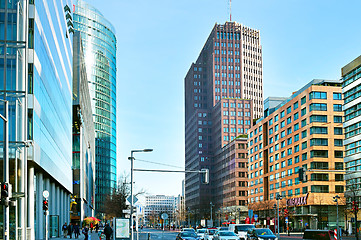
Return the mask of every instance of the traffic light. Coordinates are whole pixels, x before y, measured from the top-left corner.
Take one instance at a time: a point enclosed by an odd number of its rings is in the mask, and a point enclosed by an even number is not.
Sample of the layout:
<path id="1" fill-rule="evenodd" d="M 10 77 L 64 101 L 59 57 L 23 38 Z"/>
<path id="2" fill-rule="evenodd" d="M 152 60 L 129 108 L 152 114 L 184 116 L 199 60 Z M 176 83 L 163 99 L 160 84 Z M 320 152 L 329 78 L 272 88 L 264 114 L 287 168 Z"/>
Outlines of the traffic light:
<path id="1" fill-rule="evenodd" d="M 1 199 L 5 199 L 9 197 L 9 184 L 5 182 L 4 182 L 2 183 L 1 184 Z"/>
<path id="2" fill-rule="evenodd" d="M 299 181 L 302 182 L 306 181 L 306 172 L 304 168 L 302 166 L 301 169 L 300 167 L 298 171 L 299 177 Z"/>
<path id="3" fill-rule="evenodd" d="M 46 211 L 48 210 L 48 201 L 49 200 L 45 199 L 43 201 L 43 210 Z"/>
<path id="4" fill-rule="evenodd" d="M 202 179 L 202 183 L 204 184 L 208 184 L 209 182 L 209 169 L 201 169 Z"/>

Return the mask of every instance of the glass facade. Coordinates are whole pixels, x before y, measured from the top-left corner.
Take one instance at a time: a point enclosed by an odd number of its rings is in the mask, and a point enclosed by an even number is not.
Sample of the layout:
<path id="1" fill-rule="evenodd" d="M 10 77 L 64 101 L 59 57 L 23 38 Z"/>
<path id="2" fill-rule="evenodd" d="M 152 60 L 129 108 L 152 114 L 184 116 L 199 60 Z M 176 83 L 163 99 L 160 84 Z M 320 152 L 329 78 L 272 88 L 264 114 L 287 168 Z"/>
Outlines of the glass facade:
<path id="1" fill-rule="evenodd" d="M 62 222 L 68 219 L 69 194 L 72 190 L 72 97 L 72 39 L 67 24 L 65 6 L 72 6 L 72 0 L 56 1 L 0 0 L 0 114 L 4 113 L 3 100 L 7 100 L 9 104 L 9 149 L 9 181 L 12 185 L 12 192 L 25 193 L 25 197 L 16 199 L 16 207 L 9 207 L 10 214 L 9 239 L 44 239 L 44 216 L 42 209 L 42 190 L 49 190 L 49 212 Z M 4 136 L 2 119 L 0 122 L 0 160 L 0 180 L 3 182 Z M 58 224 L 52 223 L 52 230 L 56 229 Z M 4 212 L 0 212 L 0 220 Z M 4 228 L 1 227 L 0 236 Z"/>
<path id="2" fill-rule="evenodd" d="M 85 62 L 87 70 L 92 108 L 96 134 L 96 210 L 101 211 L 102 202 L 105 200 L 106 196 L 112 192 L 116 185 L 116 40 L 114 27 L 109 23 L 99 11 L 81 0 L 77 0 L 75 5 L 74 12 L 74 28 L 81 33 L 82 41 L 84 49 Z"/>

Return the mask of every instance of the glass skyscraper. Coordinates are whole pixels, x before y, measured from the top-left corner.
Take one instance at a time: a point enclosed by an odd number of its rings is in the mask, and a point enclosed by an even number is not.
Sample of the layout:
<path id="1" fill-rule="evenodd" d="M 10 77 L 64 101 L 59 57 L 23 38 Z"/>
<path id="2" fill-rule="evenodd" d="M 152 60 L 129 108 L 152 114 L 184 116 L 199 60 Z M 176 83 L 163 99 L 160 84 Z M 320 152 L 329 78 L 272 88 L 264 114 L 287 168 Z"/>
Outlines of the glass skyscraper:
<path id="1" fill-rule="evenodd" d="M 114 27 L 111 24 L 99 11 L 84 1 L 79 0 L 75 2 L 74 13 L 74 28 L 81 33 L 88 78 L 96 136 L 96 191 L 95 208 L 97 212 L 102 212 L 101 206 L 103 202 L 116 186 L 116 40 Z"/>
<path id="2" fill-rule="evenodd" d="M 43 208 L 43 191 L 47 190 L 49 194 L 48 200 L 49 212 L 49 237 L 59 237 L 59 225 L 69 221 L 69 196 L 72 190 L 72 34 L 71 0 L 55 1 L 39 0 L 35 1 L 29 0 L 0 0 L 0 114 L 5 114 L 3 100 L 9 101 L 9 134 L 3 132 L 3 121 L 0 122 L 0 182 L 5 180 L 3 172 L 4 161 L 7 151 L 9 158 L 9 167 L 7 173 L 17 203 L 15 207 L 8 207 L 10 218 L 8 232 L 9 239 L 45 239 L 45 218 Z M 8 147 L 4 147 L 6 137 L 10 137 Z M 4 225 L 2 220 L 0 235 L 2 235 Z M 4 212 L 0 211 L 0 220 Z"/>

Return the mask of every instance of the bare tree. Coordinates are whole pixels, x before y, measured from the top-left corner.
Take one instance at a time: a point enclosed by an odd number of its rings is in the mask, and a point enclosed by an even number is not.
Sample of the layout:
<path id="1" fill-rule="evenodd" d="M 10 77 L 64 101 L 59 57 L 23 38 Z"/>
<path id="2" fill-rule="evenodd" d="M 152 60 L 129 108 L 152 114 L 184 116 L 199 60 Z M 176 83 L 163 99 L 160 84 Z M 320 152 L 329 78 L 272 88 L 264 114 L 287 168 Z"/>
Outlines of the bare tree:
<path id="1" fill-rule="evenodd" d="M 358 199 L 360 194 L 359 189 L 360 186 L 356 183 L 354 179 L 350 181 L 349 185 L 345 186 L 347 187 L 346 189 L 345 196 L 347 200 L 346 201 L 346 205 L 347 203 L 350 207 L 351 205 L 351 212 L 354 214 L 355 218 L 355 222 L 356 232 L 355 230 L 356 239 L 359 240 L 358 227 L 357 217 L 359 210 L 358 204 L 359 206 Z"/>

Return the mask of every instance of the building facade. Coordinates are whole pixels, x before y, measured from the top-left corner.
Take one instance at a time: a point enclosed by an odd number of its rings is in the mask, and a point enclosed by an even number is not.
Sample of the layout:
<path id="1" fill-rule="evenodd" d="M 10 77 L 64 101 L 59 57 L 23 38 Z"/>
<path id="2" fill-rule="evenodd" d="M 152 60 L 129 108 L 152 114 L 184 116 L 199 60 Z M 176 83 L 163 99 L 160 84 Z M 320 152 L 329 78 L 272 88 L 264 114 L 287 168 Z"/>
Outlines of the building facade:
<path id="1" fill-rule="evenodd" d="M 345 205 L 344 190 L 344 183 L 343 141 L 344 137 L 342 129 L 343 120 L 341 80 L 313 80 L 280 104 L 280 99 L 267 99 L 269 106 L 274 106 L 276 101 L 279 105 L 271 109 L 264 109 L 268 114 L 258 121 L 249 131 L 248 147 L 249 157 L 248 169 L 249 173 L 249 190 L 248 194 L 249 206 L 258 217 L 262 225 L 272 225 L 270 218 L 275 218 L 275 210 L 273 205 L 277 203 L 276 196 L 278 194 L 283 197 L 279 202 L 281 231 L 287 226 L 285 218 L 288 217 L 289 226 L 296 231 L 309 227 L 313 229 L 322 229 L 336 226 L 336 204 L 333 199 L 337 194 L 340 198 L 339 203 L 339 225 L 345 227 L 344 210 Z M 299 181 L 299 168 L 305 169 L 307 181 Z"/>
<path id="2" fill-rule="evenodd" d="M 242 134 L 246 134 L 252 123 L 254 117 L 258 118 L 263 115 L 262 60 L 262 50 L 259 31 L 247 27 L 235 22 L 227 22 L 223 24 L 215 24 L 196 62 L 192 64 L 185 78 L 185 170 L 190 170 L 206 168 L 210 169 L 210 182 L 218 181 L 215 177 L 213 169 L 217 161 L 215 155 L 219 155 L 222 148 Z M 200 175 L 195 173 L 186 173 L 185 182 L 185 199 L 187 210 L 192 212 L 196 219 L 210 217 L 210 201 L 213 201 L 212 184 L 202 186 Z M 227 104 L 231 110 L 221 110 L 223 104 Z M 244 100 L 249 100 L 246 111 Z M 228 113 L 230 115 L 223 115 L 223 111 Z M 237 115 L 242 113 L 247 115 Z M 228 133 L 223 131 L 228 129 Z M 228 120 L 228 123 L 222 121 Z"/>
<path id="3" fill-rule="evenodd" d="M 112 193 L 116 186 L 116 43 L 115 30 L 111 23 L 96 9 L 82 0 L 77 0 L 74 7 L 74 28 L 81 33 L 82 41 L 87 72 L 92 106 L 93 117 L 95 126 L 96 166 L 96 188 L 95 207 L 97 212 L 102 212 L 102 203 L 106 200 L 106 196 Z"/>
<path id="4" fill-rule="evenodd" d="M 73 179 L 73 191 L 70 209 L 70 218 L 71 222 L 81 223 L 84 217 L 94 217 L 95 183 L 95 131 L 94 127 L 90 96 L 81 39 L 80 33 L 76 31 L 73 37 L 73 157 L 72 161 Z"/>
<path id="5" fill-rule="evenodd" d="M 175 221 L 176 219 L 175 211 L 176 207 L 176 203 L 177 201 L 175 196 L 157 195 L 149 195 L 151 196 L 146 196 L 146 201 L 144 213 L 145 219 L 146 224 L 150 224 L 154 226 L 162 224 L 161 217 L 162 214 L 165 213 L 169 216 L 166 222 L 168 224 Z"/>
<path id="6" fill-rule="evenodd" d="M 356 202 L 360 206 L 361 194 L 358 190 L 361 186 L 361 151 L 359 147 L 361 134 L 360 130 L 361 124 L 361 118 L 360 114 L 361 100 L 359 92 L 361 88 L 361 76 L 360 72 L 361 68 L 361 56 L 358 57 L 342 68 L 342 88 L 344 99 L 343 109 L 345 116 L 343 128 L 344 126 L 345 141 L 344 139 L 345 153 L 344 159 L 345 163 L 345 169 L 348 170 L 345 177 L 346 183 L 346 190 L 345 194 L 347 199 L 347 207 L 350 218 L 355 218 L 355 214 L 353 210 L 352 202 Z M 361 219 L 361 214 L 358 210 L 357 219 Z M 349 220 L 349 225 L 352 223 Z"/>
<path id="7" fill-rule="evenodd" d="M 72 190 L 72 45 L 71 13 L 69 8 L 72 4 L 71 0 L 59 1 L 30 1 L 21 0 L 17 1 L 1 1 L 0 10 L 3 14 L 0 23 L 0 39 L 2 43 L 0 55 L 0 112 L 4 113 L 3 99 L 9 102 L 9 128 L 4 127 L 0 134 L 1 148 L 0 180 L 11 182 L 13 192 L 17 202 L 15 207 L 7 207 L 5 212 L 10 214 L 9 230 L 8 235 L 10 239 L 45 239 L 45 216 L 42 208 L 43 202 L 43 191 L 47 190 L 49 194 L 48 200 L 49 212 L 49 237 L 59 237 L 60 224 L 69 221 L 69 210 L 70 194 Z M 3 167 L 7 161 L 7 155 L 9 160 L 9 167 L 5 177 Z M 9 145 L 6 144 L 5 137 L 9 137 Z M 1 211 L 0 218 L 3 219 L 3 211 Z"/>

